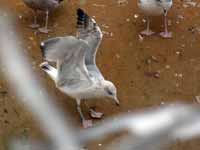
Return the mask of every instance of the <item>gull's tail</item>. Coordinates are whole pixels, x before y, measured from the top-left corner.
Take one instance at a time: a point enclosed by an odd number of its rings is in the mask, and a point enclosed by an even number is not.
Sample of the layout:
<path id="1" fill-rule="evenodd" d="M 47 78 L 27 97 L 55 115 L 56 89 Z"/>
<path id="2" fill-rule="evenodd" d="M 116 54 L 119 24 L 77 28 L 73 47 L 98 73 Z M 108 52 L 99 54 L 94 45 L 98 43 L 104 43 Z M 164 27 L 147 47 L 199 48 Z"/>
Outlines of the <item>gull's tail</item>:
<path id="1" fill-rule="evenodd" d="M 51 77 L 51 79 L 55 81 L 56 83 L 57 79 L 57 69 L 56 69 L 50 65 L 49 66 L 48 62 L 44 62 L 40 64 L 40 66 L 42 69 L 43 70 Z"/>
<path id="2" fill-rule="evenodd" d="M 51 68 L 49 64 L 48 63 L 48 62 L 44 62 L 40 64 L 40 66 L 44 71 L 49 70 L 50 72 Z"/>

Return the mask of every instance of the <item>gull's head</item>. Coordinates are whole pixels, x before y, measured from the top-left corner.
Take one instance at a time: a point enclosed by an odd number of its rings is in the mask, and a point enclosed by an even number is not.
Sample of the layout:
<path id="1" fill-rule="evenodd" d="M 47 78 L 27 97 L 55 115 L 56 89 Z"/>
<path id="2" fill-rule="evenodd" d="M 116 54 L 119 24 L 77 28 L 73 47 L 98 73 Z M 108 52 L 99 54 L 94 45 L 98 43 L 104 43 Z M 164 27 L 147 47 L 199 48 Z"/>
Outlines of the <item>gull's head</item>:
<path id="1" fill-rule="evenodd" d="M 115 86 L 112 82 L 108 81 L 105 81 L 104 92 L 105 92 L 105 96 L 109 98 L 110 98 L 115 101 L 116 105 L 119 105 L 119 101 L 117 97 L 117 91 Z"/>

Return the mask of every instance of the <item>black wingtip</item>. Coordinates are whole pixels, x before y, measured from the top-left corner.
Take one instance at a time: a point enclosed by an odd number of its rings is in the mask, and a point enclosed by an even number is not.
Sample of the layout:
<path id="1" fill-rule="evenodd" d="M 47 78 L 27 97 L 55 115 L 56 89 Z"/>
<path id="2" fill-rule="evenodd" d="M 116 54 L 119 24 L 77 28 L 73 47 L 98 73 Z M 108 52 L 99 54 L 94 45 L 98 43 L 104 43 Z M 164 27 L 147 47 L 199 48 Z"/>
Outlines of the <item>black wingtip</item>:
<path id="1" fill-rule="evenodd" d="M 85 23 L 88 17 L 88 16 L 84 11 L 83 9 L 79 8 L 77 10 L 77 27 L 82 26 L 82 25 L 85 26 Z"/>
<path id="2" fill-rule="evenodd" d="M 80 8 L 78 8 L 77 11 L 77 16 L 79 17 L 83 17 L 85 14 L 84 10 Z"/>
<path id="3" fill-rule="evenodd" d="M 85 18 L 85 13 L 82 9 L 78 8 L 77 11 L 77 24 L 83 22 Z"/>

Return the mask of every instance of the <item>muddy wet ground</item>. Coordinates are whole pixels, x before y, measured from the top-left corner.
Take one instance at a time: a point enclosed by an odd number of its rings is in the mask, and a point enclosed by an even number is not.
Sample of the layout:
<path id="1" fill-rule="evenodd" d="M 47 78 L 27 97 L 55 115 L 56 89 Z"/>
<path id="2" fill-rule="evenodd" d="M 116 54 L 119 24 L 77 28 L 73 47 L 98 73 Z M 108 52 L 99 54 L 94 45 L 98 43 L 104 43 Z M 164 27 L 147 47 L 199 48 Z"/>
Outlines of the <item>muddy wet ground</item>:
<path id="1" fill-rule="evenodd" d="M 199 0 L 193 1 L 197 4 L 192 3 L 186 4 L 186 2 L 181 0 L 175 0 L 172 8 L 169 13 L 169 30 L 173 32 L 173 39 L 163 39 L 157 34 L 153 36 L 141 38 L 138 33 L 146 27 L 143 21 L 145 17 L 137 7 L 136 0 L 129 0 L 125 3 L 119 4 L 117 0 L 88 0 L 85 4 L 81 4 L 76 0 L 69 3 L 66 0 L 61 7 L 53 12 L 50 17 L 50 23 L 49 28 L 53 30 L 47 36 L 27 27 L 32 22 L 33 16 L 33 12 L 23 4 L 22 0 L 0 0 L 0 7 L 6 8 L 16 16 L 16 27 L 23 40 L 26 53 L 30 56 L 31 61 L 34 71 L 40 76 L 48 91 L 57 96 L 57 104 L 71 116 L 73 116 L 75 124 L 80 127 L 80 122 L 75 103 L 76 102 L 56 89 L 54 84 L 51 80 L 38 66 L 42 61 L 39 45 L 40 41 L 50 37 L 75 34 L 76 30 L 76 8 L 81 7 L 85 9 L 91 16 L 95 16 L 97 22 L 104 32 L 104 37 L 97 55 L 97 63 L 105 78 L 114 82 L 118 90 L 118 96 L 120 100 L 120 107 L 116 107 L 111 101 L 105 99 L 86 101 L 89 106 L 96 106 L 98 110 L 104 112 L 106 118 L 118 113 L 137 110 L 145 107 L 161 105 L 163 103 L 173 102 L 178 100 L 190 103 L 197 103 L 196 96 L 200 96 L 200 15 Z M 16 96 L 14 96 L 13 91 L 8 89 L 6 82 L 6 77 L 0 74 L 0 150 L 6 149 L 5 140 L 12 135 L 18 135 L 39 138 L 44 136 L 30 112 L 25 109 L 22 104 L 18 103 Z M 169 148 L 173 150 L 199 150 L 200 143 L 198 139 L 187 142 L 178 142 Z M 154 17 L 152 21 L 152 29 L 158 33 L 163 30 L 163 17 Z M 103 150 L 108 141 L 98 141 L 87 145 L 88 150 Z M 42 19 L 43 13 L 40 16 L 40 24 L 45 23 Z M 84 114 L 87 114 L 87 110 L 83 103 Z"/>

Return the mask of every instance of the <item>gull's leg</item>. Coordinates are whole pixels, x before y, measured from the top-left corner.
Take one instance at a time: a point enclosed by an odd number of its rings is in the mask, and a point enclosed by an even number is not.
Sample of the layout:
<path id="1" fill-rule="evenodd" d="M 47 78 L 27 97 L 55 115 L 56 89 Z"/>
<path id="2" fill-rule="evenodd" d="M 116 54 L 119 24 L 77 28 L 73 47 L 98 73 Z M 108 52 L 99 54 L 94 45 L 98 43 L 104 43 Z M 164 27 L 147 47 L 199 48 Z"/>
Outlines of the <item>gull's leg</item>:
<path id="1" fill-rule="evenodd" d="M 154 34 L 154 32 L 150 30 L 150 19 L 148 15 L 147 18 L 147 26 L 146 30 L 142 31 L 141 34 L 144 35 L 149 36 L 153 34 Z"/>
<path id="2" fill-rule="evenodd" d="M 164 10 L 164 32 L 161 32 L 160 35 L 164 38 L 172 38 L 172 33 L 170 32 L 168 32 L 168 28 L 167 19 L 167 12 L 168 11 Z"/>
<path id="3" fill-rule="evenodd" d="M 47 34 L 49 32 L 48 28 L 48 24 L 49 14 L 49 10 L 47 10 L 46 13 L 45 26 L 46 27 L 39 28 L 39 30 L 42 34 L 43 33 Z"/>
<path id="4" fill-rule="evenodd" d="M 33 24 L 29 25 L 30 28 L 38 28 L 39 26 L 39 24 L 37 22 L 37 11 L 34 11 L 34 20 Z"/>
<path id="5" fill-rule="evenodd" d="M 81 118 L 82 124 L 82 125 L 84 128 L 88 128 L 92 126 L 92 120 L 86 120 L 83 114 L 80 106 L 81 100 L 80 99 L 76 99 L 77 103 L 77 111 L 78 111 Z"/>

